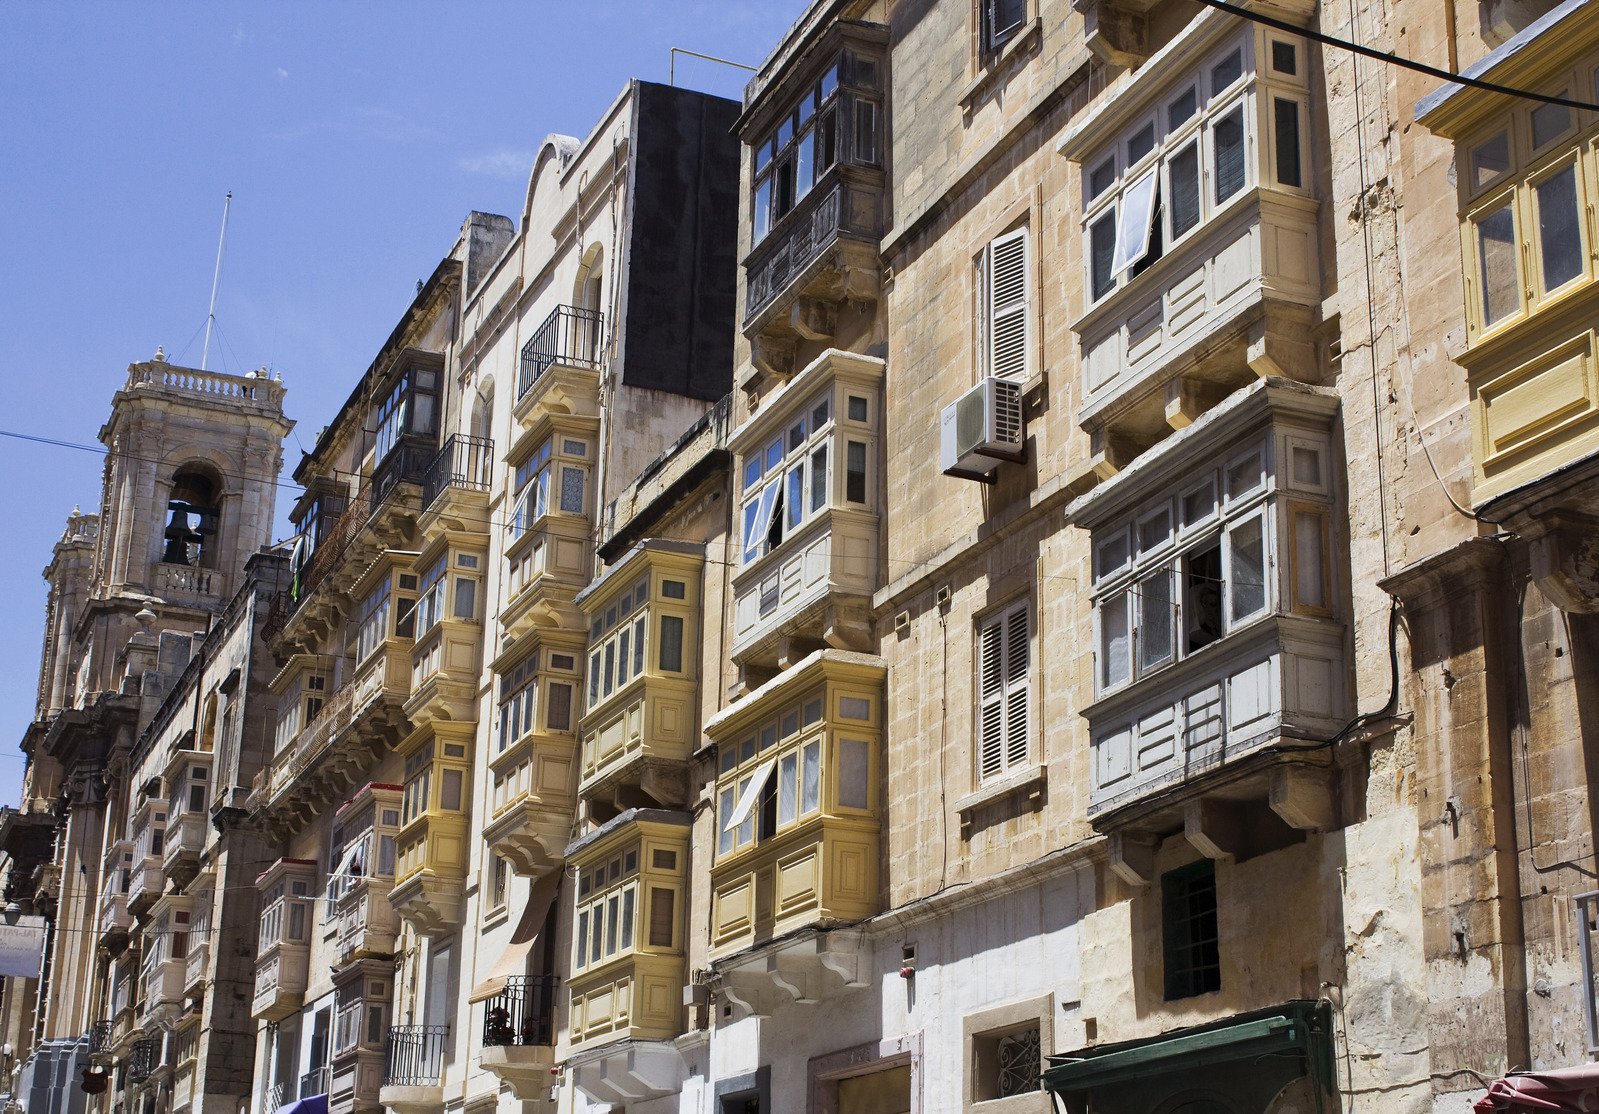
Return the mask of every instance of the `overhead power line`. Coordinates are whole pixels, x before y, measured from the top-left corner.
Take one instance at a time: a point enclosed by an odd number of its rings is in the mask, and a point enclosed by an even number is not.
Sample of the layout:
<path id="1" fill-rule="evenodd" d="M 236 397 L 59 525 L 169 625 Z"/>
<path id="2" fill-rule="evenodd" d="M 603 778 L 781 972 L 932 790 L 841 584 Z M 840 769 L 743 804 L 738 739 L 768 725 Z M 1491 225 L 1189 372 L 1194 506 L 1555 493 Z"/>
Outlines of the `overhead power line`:
<path id="1" fill-rule="evenodd" d="M 1227 0 L 1198 0 L 1203 4 L 1253 22 L 1339 49 L 1347 50 L 1375 60 L 1405 68 L 1445 81 L 1503 95 L 1580 110 L 1599 112 L 1599 104 L 1531 91 L 1471 77 L 1433 66 L 1390 52 L 1386 52 L 1351 41 L 1296 25 L 1290 22 L 1249 10 Z"/>

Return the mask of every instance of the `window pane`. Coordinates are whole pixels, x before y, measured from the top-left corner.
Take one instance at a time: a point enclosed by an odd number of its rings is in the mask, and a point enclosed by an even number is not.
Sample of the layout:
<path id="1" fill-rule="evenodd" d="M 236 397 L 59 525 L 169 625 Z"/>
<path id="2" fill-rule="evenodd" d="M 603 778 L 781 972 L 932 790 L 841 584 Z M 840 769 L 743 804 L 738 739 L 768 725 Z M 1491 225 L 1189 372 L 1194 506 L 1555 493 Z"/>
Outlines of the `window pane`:
<path id="1" fill-rule="evenodd" d="M 817 741 L 805 745 L 802 753 L 801 814 L 807 814 L 819 808 L 819 797 L 820 775 L 819 771 L 820 745 Z"/>
<path id="2" fill-rule="evenodd" d="M 857 101 L 856 105 L 855 120 L 855 149 L 856 161 L 868 164 L 874 164 L 878 161 L 877 144 L 876 103 L 869 101 Z"/>
<path id="3" fill-rule="evenodd" d="M 866 444 L 850 440 L 847 444 L 846 484 L 845 498 L 847 502 L 864 504 L 866 500 Z"/>
<path id="4" fill-rule="evenodd" d="M 619 895 L 613 894 L 606 903 L 605 955 L 609 957 L 616 953 L 618 942 L 619 916 Z"/>
<path id="5" fill-rule="evenodd" d="M 1129 654 L 1130 636 L 1126 592 L 1118 592 L 1100 605 L 1100 655 L 1101 685 L 1106 688 L 1126 682 L 1129 675 Z"/>
<path id="6" fill-rule="evenodd" d="M 456 580 L 455 587 L 454 614 L 456 618 L 470 620 L 475 617 L 475 599 L 477 583 L 474 579 L 462 577 Z"/>
<path id="7" fill-rule="evenodd" d="M 1244 188 L 1246 172 L 1243 115 L 1241 106 L 1214 124 L 1213 131 L 1213 149 L 1216 204 L 1220 204 Z"/>
<path id="8" fill-rule="evenodd" d="M 866 741 L 846 739 L 840 741 L 840 760 L 838 796 L 840 807 L 863 809 L 868 808 L 869 753 Z"/>
<path id="9" fill-rule="evenodd" d="M 668 948 L 672 946 L 673 938 L 675 893 L 670 889 L 658 887 L 651 887 L 649 938 L 648 942 L 651 947 Z"/>
<path id="10" fill-rule="evenodd" d="M 1281 185 L 1298 187 L 1302 185 L 1298 103 L 1292 100 L 1283 98 L 1275 98 L 1273 103 L 1276 140 L 1276 178 Z"/>
<path id="11" fill-rule="evenodd" d="M 1193 117 L 1198 108 L 1197 89 L 1191 85 L 1170 102 L 1167 109 L 1167 129 L 1173 130 Z"/>
<path id="12" fill-rule="evenodd" d="M 1229 590 L 1231 605 L 1229 611 L 1229 626 L 1260 611 L 1265 607 L 1266 599 L 1264 544 L 1262 518 L 1257 516 L 1228 530 L 1230 568 L 1229 573 Z"/>
<path id="13" fill-rule="evenodd" d="M 1297 75 L 1297 51 L 1293 44 L 1281 41 L 1272 41 L 1272 66 L 1275 71 L 1289 75 Z"/>
<path id="14" fill-rule="evenodd" d="M 792 528 L 798 525 L 803 518 L 805 507 L 803 467 L 797 466 L 788 472 L 788 488 L 785 500 L 785 508 L 787 525 Z"/>
<path id="15" fill-rule="evenodd" d="M 644 664 L 644 655 L 646 620 L 646 616 L 641 616 L 634 622 L 634 631 L 633 666 L 632 671 L 635 676 L 643 672 Z"/>
<path id="16" fill-rule="evenodd" d="M 660 644 L 659 667 L 662 672 L 682 672 L 682 662 L 683 618 L 676 616 L 662 616 L 660 627 Z"/>
<path id="17" fill-rule="evenodd" d="M 1139 633 L 1139 657 L 1140 669 L 1147 669 L 1170 660 L 1173 654 L 1174 609 L 1172 603 L 1170 569 L 1162 569 L 1138 584 Z"/>
<path id="18" fill-rule="evenodd" d="M 1112 271 L 1119 274 L 1144 257 L 1149 252 L 1151 225 L 1154 212 L 1158 173 L 1152 170 L 1128 187 L 1122 199 Z"/>
<path id="19" fill-rule="evenodd" d="M 1325 517 L 1319 514 L 1295 511 L 1293 518 L 1295 590 L 1296 603 L 1324 609 L 1327 605 L 1324 577 L 1324 547 Z"/>
<path id="20" fill-rule="evenodd" d="M 720 792 L 717 814 L 718 820 L 718 852 L 723 855 L 733 850 L 733 833 L 728 826 L 734 807 L 736 793 L 730 788 Z"/>
<path id="21" fill-rule="evenodd" d="M 814 180 L 814 150 L 815 136 L 813 131 L 807 129 L 798 142 L 796 161 L 797 195 L 802 198 L 810 189 Z"/>
<path id="22" fill-rule="evenodd" d="M 1212 68 L 1211 75 L 1211 92 L 1213 96 L 1225 89 L 1242 74 L 1241 50 L 1235 49 Z"/>
<path id="23" fill-rule="evenodd" d="M 798 755 L 791 752 L 782 758 L 779 770 L 778 793 L 778 824 L 785 824 L 792 821 L 796 817 L 797 793 L 797 771 Z"/>
<path id="24" fill-rule="evenodd" d="M 1155 130 L 1153 122 L 1149 122 L 1135 133 L 1128 141 L 1127 154 L 1127 159 L 1129 166 L 1137 162 L 1155 147 Z"/>
<path id="25" fill-rule="evenodd" d="M 819 119 L 815 127 L 816 141 L 816 165 L 815 176 L 818 180 L 837 162 L 837 112 L 830 107 Z"/>
<path id="26" fill-rule="evenodd" d="M 462 798 L 463 776 L 461 770 L 447 769 L 442 773 L 441 784 L 441 807 L 446 810 L 459 811 L 462 804 Z"/>
<path id="27" fill-rule="evenodd" d="M 564 683 L 552 683 L 548 689 L 548 701 L 546 709 L 546 722 L 549 730 L 564 732 L 571 730 L 572 685 Z"/>
<path id="28" fill-rule="evenodd" d="M 811 470 L 810 475 L 811 495 L 810 508 L 814 512 L 826 505 L 828 488 L 827 445 L 823 444 L 812 452 L 810 464 Z"/>
<path id="29" fill-rule="evenodd" d="M 1198 224 L 1200 217 L 1200 197 L 1198 141 L 1194 140 L 1173 155 L 1169 161 L 1168 170 L 1172 237 L 1178 238 Z"/>
<path id="30" fill-rule="evenodd" d="M 1534 150 L 1539 150 L 1567 131 L 1570 126 L 1570 112 L 1565 106 L 1550 104 L 1545 104 L 1532 111 L 1531 118 Z"/>
<path id="31" fill-rule="evenodd" d="M 1510 154 L 1508 132 L 1502 132 L 1473 149 L 1471 158 L 1473 188 L 1480 188 L 1488 184 L 1508 170 L 1510 166 Z"/>
<path id="32" fill-rule="evenodd" d="M 1508 202 L 1477 222 L 1480 273 L 1482 288 L 1484 325 L 1492 325 L 1519 309 L 1519 297 L 1514 218 L 1512 205 Z"/>
<path id="33" fill-rule="evenodd" d="M 760 182 L 756 187 L 752 208 L 752 243 L 758 243 L 767 235 L 770 225 L 771 180 L 769 177 Z"/>
<path id="34" fill-rule="evenodd" d="M 1581 236 L 1579 229 L 1574 167 L 1569 166 L 1537 185 L 1536 194 L 1538 209 L 1543 288 L 1545 292 L 1555 289 L 1578 276 L 1582 269 Z"/>
<path id="35" fill-rule="evenodd" d="M 631 885 L 623 893 L 621 920 L 621 947 L 624 951 L 633 949 L 636 891 Z"/>
<path id="36" fill-rule="evenodd" d="M 1108 158 L 1089 173 L 1087 187 L 1087 200 L 1092 200 L 1105 192 L 1116 181 L 1116 164 L 1114 158 Z"/>
<path id="37" fill-rule="evenodd" d="M 1116 245 L 1116 223 L 1115 212 L 1111 211 L 1090 226 L 1090 273 L 1091 295 L 1094 300 L 1102 298 L 1114 288 L 1113 261 Z"/>
<path id="38" fill-rule="evenodd" d="M 569 513 L 582 513 L 584 505 L 585 473 L 582 468 L 562 467 L 562 477 L 560 510 Z"/>

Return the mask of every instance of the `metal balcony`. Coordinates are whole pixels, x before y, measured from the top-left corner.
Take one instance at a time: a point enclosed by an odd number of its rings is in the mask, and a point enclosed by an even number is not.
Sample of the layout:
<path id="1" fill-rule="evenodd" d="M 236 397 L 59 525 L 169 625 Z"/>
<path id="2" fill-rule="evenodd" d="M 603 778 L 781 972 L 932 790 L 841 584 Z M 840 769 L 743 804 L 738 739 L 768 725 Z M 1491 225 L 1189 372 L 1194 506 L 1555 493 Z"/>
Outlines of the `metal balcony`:
<path id="1" fill-rule="evenodd" d="M 440 1085 L 443 1062 L 450 1028 L 446 1025 L 390 1027 L 385 1065 L 384 1087 L 436 1087 Z"/>
<path id="2" fill-rule="evenodd" d="M 448 439 L 428 467 L 422 481 L 424 509 L 431 507 L 446 490 L 453 488 L 471 491 L 488 492 L 492 480 L 495 461 L 492 439 L 456 434 Z"/>
<path id="3" fill-rule="evenodd" d="M 88 1040 L 88 1051 L 91 1055 L 105 1052 L 110 1047 L 113 1029 L 113 1022 L 109 1019 L 103 1019 L 92 1022 L 87 1032 Z"/>
<path id="4" fill-rule="evenodd" d="M 325 1095 L 329 1093 L 330 1083 L 330 1067 L 325 1065 L 302 1075 L 299 1084 L 299 1096 L 302 1100 L 315 1095 Z"/>
<path id="5" fill-rule="evenodd" d="M 549 367 L 558 364 L 578 368 L 598 370 L 600 357 L 603 350 L 604 318 L 600 312 L 567 305 L 559 305 L 522 348 L 517 390 L 518 401 L 528 392 Z"/>
<path id="6" fill-rule="evenodd" d="M 513 976 L 507 979 L 505 989 L 486 1002 L 484 1031 L 482 1044 L 485 1048 L 515 1046 L 553 1046 L 555 997 L 558 980 L 554 975 L 540 976 Z"/>
<path id="7" fill-rule="evenodd" d="M 131 1046 L 126 1059 L 128 1082 L 133 1083 L 141 1083 L 147 1080 L 158 1064 L 161 1058 L 161 1037 L 151 1037 L 139 1040 Z"/>
<path id="8" fill-rule="evenodd" d="M 376 466 L 372 474 L 369 510 L 374 515 L 399 485 L 403 483 L 421 484 L 438 453 L 437 445 L 430 436 L 409 434 L 400 438 Z"/>

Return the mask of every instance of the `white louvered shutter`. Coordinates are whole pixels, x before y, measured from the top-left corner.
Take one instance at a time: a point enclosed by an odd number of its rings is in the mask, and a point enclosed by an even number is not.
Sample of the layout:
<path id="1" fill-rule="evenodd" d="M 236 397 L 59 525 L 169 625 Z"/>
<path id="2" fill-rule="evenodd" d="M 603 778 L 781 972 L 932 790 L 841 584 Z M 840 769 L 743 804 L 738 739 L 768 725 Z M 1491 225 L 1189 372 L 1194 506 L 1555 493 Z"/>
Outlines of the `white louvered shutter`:
<path id="1" fill-rule="evenodd" d="M 1029 611 L 1024 603 L 1006 614 L 1005 624 L 1005 764 L 1008 769 L 1025 763 L 1028 755 L 1029 669 Z"/>
<path id="2" fill-rule="evenodd" d="M 1027 379 L 1030 322 L 1028 308 L 1028 231 L 1022 228 L 995 239 L 988 247 L 985 315 L 988 375 L 1019 380 Z"/>
<path id="3" fill-rule="evenodd" d="M 979 780 L 985 780 L 1002 772 L 1005 764 L 1004 742 L 1005 696 L 1004 673 L 1004 617 L 999 615 L 981 629 L 979 644 L 979 682 L 980 712 L 978 768 Z"/>

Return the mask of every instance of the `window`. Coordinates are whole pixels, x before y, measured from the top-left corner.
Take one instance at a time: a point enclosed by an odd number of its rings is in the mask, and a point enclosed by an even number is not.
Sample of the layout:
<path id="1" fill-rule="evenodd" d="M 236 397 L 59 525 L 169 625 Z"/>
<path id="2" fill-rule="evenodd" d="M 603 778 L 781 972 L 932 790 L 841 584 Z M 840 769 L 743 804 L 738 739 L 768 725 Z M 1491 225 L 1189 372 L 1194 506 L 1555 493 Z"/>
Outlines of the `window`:
<path id="1" fill-rule="evenodd" d="M 874 718 L 875 702 L 871 697 L 838 696 L 841 721 L 844 702 L 857 700 L 866 707 L 851 706 L 852 716 L 864 729 L 848 738 L 835 738 L 827 729 L 823 713 L 827 690 L 817 690 L 748 732 L 740 741 L 719 744 L 716 797 L 717 851 L 720 856 L 775 836 L 823 809 L 823 768 L 836 787 L 837 812 L 869 811 L 874 795 L 872 775 L 874 742 L 865 736 Z"/>
<path id="2" fill-rule="evenodd" d="M 996 51 L 1018 33 L 1025 23 L 1027 16 L 1027 0 L 980 0 L 981 22 L 981 38 L 983 50 L 989 52 Z"/>
<path id="3" fill-rule="evenodd" d="M 324 704 L 328 686 L 327 675 L 319 673 L 302 673 L 293 681 L 280 699 L 279 712 L 275 730 L 275 754 L 283 754 L 290 749 L 295 739 L 319 714 Z"/>
<path id="4" fill-rule="evenodd" d="M 782 544 L 783 540 L 830 508 L 840 497 L 843 504 L 868 505 L 870 440 L 842 439 L 841 431 L 867 425 L 870 401 L 857 395 L 845 398 L 847 419 L 837 422 L 830 388 L 810 399 L 778 434 L 761 447 L 747 451 L 743 457 L 740 512 L 743 564 L 750 564 Z M 835 496 L 833 474 L 838 456 L 843 456 L 842 490 Z"/>
<path id="5" fill-rule="evenodd" d="M 846 49 L 813 83 L 801 92 L 790 109 L 752 148 L 751 244 L 756 245 L 821 182 L 835 166 L 845 162 L 876 167 L 881 160 L 879 105 L 875 97 L 881 87 L 877 61 Z"/>
<path id="6" fill-rule="evenodd" d="M 359 604 L 353 624 L 355 635 L 355 655 L 357 663 L 366 661 L 389 637 L 409 639 L 415 634 L 417 576 L 407 573 L 386 574 Z M 391 582 L 394 587 L 391 601 Z"/>
<path id="7" fill-rule="evenodd" d="M 402 800 L 402 825 L 407 825 L 427 812 L 430 804 L 433 768 L 434 746 L 430 743 L 408 757 L 405 764 L 405 783 Z"/>
<path id="8" fill-rule="evenodd" d="M 1030 652 L 1029 637 L 1029 604 L 1025 601 L 985 620 L 979 628 L 978 649 L 979 742 L 977 760 L 979 781 L 989 780 L 1025 763 L 1029 753 Z"/>
<path id="9" fill-rule="evenodd" d="M 1024 227 L 1002 235 L 987 245 L 979 259 L 979 321 L 980 366 L 982 375 L 1025 380 L 1030 372 L 1029 249 L 1028 230 Z"/>
<path id="10" fill-rule="evenodd" d="M 649 623 L 650 576 L 646 572 L 620 598 L 591 620 L 587 706 L 591 709 L 643 672 L 646 658 L 646 640 Z"/>
<path id="11" fill-rule="evenodd" d="M 1170 249 L 1223 210 L 1256 181 L 1296 191 L 1305 188 L 1307 100 L 1298 42 L 1266 37 L 1271 63 L 1265 75 L 1254 72 L 1254 40 L 1236 41 L 1211 58 L 1112 144 L 1110 152 L 1084 158 L 1083 196 L 1089 299 L 1097 302 L 1147 269 Z"/>
<path id="12" fill-rule="evenodd" d="M 1279 477 L 1267 470 L 1266 440 L 1240 450 L 1222 466 L 1193 476 L 1171 495 L 1145 502 L 1135 514 L 1093 532 L 1098 691 L 1107 692 L 1200 651 L 1275 608 L 1325 616 L 1333 613 L 1330 574 L 1330 511 L 1323 442 L 1291 438 L 1287 476 Z M 1290 574 L 1282 590 L 1288 597 L 1283 608 L 1275 588 L 1278 545 L 1286 547 Z M 1297 493 L 1290 503 L 1283 496 L 1288 489 Z"/>
<path id="13" fill-rule="evenodd" d="M 503 909 L 507 903 L 509 872 L 509 861 L 498 855 L 491 855 L 492 865 L 491 870 L 490 905 L 492 909 Z"/>
<path id="14" fill-rule="evenodd" d="M 262 894 L 258 939 L 258 950 L 263 951 L 284 942 L 296 943 L 305 942 L 307 925 L 307 903 L 310 891 L 310 883 L 302 879 L 279 880 L 268 886 Z"/>
<path id="15" fill-rule="evenodd" d="M 1162 919 L 1163 925 L 1162 946 L 1166 1000 L 1176 1000 L 1219 990 L 1221 985 L 1219 963 L 1217 905 L 1214 863 L 1207 858 L 1165 874 L 1161 878 Z"/>
<path id="16" fill-rule="evenodd" d="M 637 913 L 639 852 L 635 847 L 594 867 L 579 870 L 575 967 L 580 970 L 634 950 L 637 927 Z"/>
<path id="17" fill-rule="evenodd" d="M 420 638 L 430 631 L 443 616 L 443 598 L 445 589 L 448 552 L 442 554 L 421 574 L 418 590 L 419 594 L 416 606 L 416 636 Z"/>
<path id="18" fill-rule="evenodd" d="M 1589 220 L 1585 217 L 1593 205 L 1594 176 L 1580 155 L 1578 139 L 1575 116 L 1563 106 L 1544 104 L 1520 109 L 1485 133 L 1461 142 L 1466 168 L 1460 184 L 1465 205 L 1461 224 L 1468 263 L 1467 292 L 1468 324 L 1476 335 L 1518 319 L 1592 276 Z"/>
<path id="19" fill-rule="evenodd" d="M 373 412 L 371 426 L 373 434 L 376 461 L 381 463 L 404 435 L 413 434 L 429 436 L 436 434 L 438 382 L 439 374 L 436 369 L 410 368 L 399 378 Z"/>
<path id="20" fill-rule="evenodd" d="M 520 538 L 540 519 L 555 509 L 568 514 L 584 514 L 586 507 L 588 464 L 578 462 L 587 457 L 587 441 L 562 437 L 560 453 L 556 453 L 553 439 L 540 444 L 513 469 L 513 489 L 516 499 L 507 529 L 510 542 Z"/>

